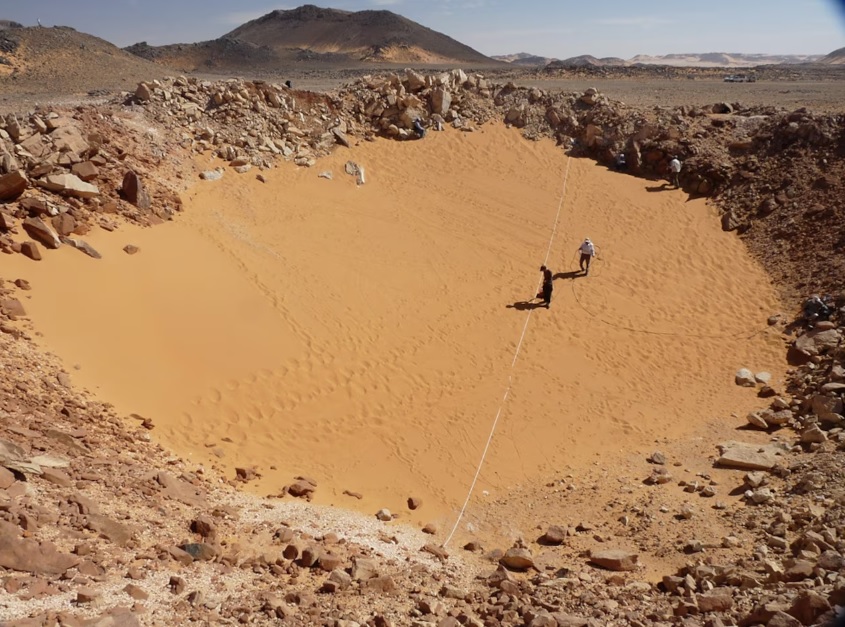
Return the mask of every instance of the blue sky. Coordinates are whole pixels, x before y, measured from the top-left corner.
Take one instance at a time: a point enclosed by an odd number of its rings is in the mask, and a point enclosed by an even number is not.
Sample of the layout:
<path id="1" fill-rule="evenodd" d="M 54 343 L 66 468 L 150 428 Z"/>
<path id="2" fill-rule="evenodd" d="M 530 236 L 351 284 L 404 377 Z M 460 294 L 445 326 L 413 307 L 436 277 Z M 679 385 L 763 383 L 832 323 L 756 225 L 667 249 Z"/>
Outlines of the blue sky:
<path id="1" fill-rule="evenodd" d="M 488 55 L 526 52 L 560 58 L 584 54 L 629 58 L 637 54 L 659 54 L 693 52 L 730 52 L 800 54 L 825 54 L 845 44 L 845 0 L 638 0 L 328 0 L 311 4 L 345 10 L 388 9 L 448 35 Z M 32 26 L 40 19 L 45 26 L 67 25 L 123 46 L 143 40 L 151 44 L 186 43 L 216 38 L 242 23 L 276 9 L 291 9 L 305 2 L 264 0 L 0 0 L 0 19 L 12 19 Z"/>

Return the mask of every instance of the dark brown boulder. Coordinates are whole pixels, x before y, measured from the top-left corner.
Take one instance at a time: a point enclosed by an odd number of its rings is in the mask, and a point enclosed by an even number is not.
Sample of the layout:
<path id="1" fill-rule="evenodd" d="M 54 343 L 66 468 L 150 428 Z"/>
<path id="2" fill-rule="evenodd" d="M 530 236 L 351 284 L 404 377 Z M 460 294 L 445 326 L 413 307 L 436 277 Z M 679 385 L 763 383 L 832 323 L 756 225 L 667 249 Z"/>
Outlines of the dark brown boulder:
<path id="1" fill-rule="evenodd" d="M 0 175 L 0 200 L 7 200 L 15 198 L 19 196 L 27 189 L 29 182 L 25 174 L 18 170 L 7 174 Z"/>
<path id="2" fill-rule="evenodd" d="M 77 556 L 61 553 L 57 549 L 51 542 L 46 541 L 40 542 L 30 539 L 22 539 L 18 537 L 18 527 L 9 523 L 0 521 L 0 567 L 36 574 L 48 574 L 59 575 L 78 564 L 80 560 Z"/>
<path id="3" fill-rule="evenodd" d="M 40 250 L 35 242 L 31 241 L 26 241 L 21 244 L 21 253 L 32 260 L 39 261 L 43 258 L 42 257 Z"/>
<path id="4" fill-rule="evenodd" d="M 151 201 L 149 196 L 141 179 L 134 171 L 130 170 L 125 175 L 123 180 L 122 189 L 123 194 L 127 201 L 128 201 L 140 209 L 145 210 L 149 209 L 151 205 Z"/>

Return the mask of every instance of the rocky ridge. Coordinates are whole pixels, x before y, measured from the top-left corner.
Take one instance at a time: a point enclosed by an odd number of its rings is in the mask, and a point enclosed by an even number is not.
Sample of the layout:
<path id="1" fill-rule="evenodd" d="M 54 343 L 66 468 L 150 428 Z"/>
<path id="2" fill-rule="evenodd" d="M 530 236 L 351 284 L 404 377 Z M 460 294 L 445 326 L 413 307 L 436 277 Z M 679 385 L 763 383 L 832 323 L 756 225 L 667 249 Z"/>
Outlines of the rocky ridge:
<path id="1" fill-rule="evenodd" d="M 537 541 L 517 538 L 515 546 L 485 551 L 475 542 L 446 551 L 373 516 L 364 533 L 345 534 L 349 523 L 319 513 L 323 527 L 274 501 L 257 501 L 238 495 L 229 484 L 250 480 L 249 468 L 222 482 L 208 471 L 190 466 L 149 442 L 155 418 L 119 417 L 109 408 L 73 390 L 71 376 L 30 341 L 25 319 L 26 290 L 39 288 L 22 282 L 3 284 L 0 323 L 5 373 L 0 387 L 0 578 L 10 600 L 0 603 L 0 618 L 10 625 L 228 623 L 264 624 L 282 619 L 293 625 L 820 625 L 845 601 L 845 517 L 842 490 L 843 300 L 834 323 L 783 328 L 797 334 L 788 354 L 795 365 L 786 391 L 749 381 L 764 397 L 773 394 L 771 408 L 748 423 L 766 430 L 782 445 L 763 454 L 727 447 L 714 463 L 740 466 L 735 487 L 745 505 L 725 511 L 730 523 L 756 539 L 741 547 L 735 537 L 694 538 L 673 548 L 656 546 L 650 537 L 647 509 L 630 506 L 626 533 L 605 537 L 588 552 L 581 549 L 591 525 L 548 527 Z M 122 221 L 152 225 L 179 211 L 177 190 L 197 175 L 190 154 L 215 154 L 229 163 L 216 172 L 228 178 L 272 167 L 275 159 L 285 158 L 307 168 L 335 147 L 383 136 L 413 139 L 409 124 L 417 117 L 470 132 L 497 118 L 521 129 L 528 138 L 551 136 L 581 155 L 609 162 L 619 150 L 628 154 L 632 174 L 660 177 L 672 153 L 686 162 L 682 182 L 689 191 L 712 194 L 740 226 L 753 247 L 755 233 L 766 243 L 768 224 L 748 201 L 812 151 L 837 173 L 841 167 L 841 120 L 807 112 L 751 111 L 719 103 L 717 113 L 689 108 L 637 112 L 592 90 L 574 95 L 495 84 L 460 71 L 364 78 L 333 97 L 294 91 L 261 81 L 205 82 L 183 77 L 142 84 L 120 101 L 103 107 L 37 111 L 7 118 L 1 126 L 2 252 L 39 256 L 84 236 L 86 227 L 119 228 Z M 658 584 L 643 579 L 638 558 L 644 548 L 682 552 L 690 557 L 682 571 L 664 573 Z M 643 463 L 643 478 L 658 491 L 675 482 L 659 452 Z M 791 178 L 803 200 L 809 194 L 841 212 L 834 190 Z M 836 261 L 821 257 L 801 230 L 788 242 L 817 253 L 814 269 Z M 790 266 L 771 266 L 794 293 L 800 290 Z M 682 486 L 706 499 L 713 490 L 706 479 Z M 307 477 L 294 481 L 292 495 L 318 489 Z M 753 181 L 742 174 L 755 155 L 763 163 Z M 792 198 L 777 200 L 776 211 L 789 216 Z M 694 508 L 679 507 L 678 517 L 695 517 Z M 816 284 L 839 286 L 833 273 Z M 603 550 L 608 544 L 622 545 L 618 551 Z"/>

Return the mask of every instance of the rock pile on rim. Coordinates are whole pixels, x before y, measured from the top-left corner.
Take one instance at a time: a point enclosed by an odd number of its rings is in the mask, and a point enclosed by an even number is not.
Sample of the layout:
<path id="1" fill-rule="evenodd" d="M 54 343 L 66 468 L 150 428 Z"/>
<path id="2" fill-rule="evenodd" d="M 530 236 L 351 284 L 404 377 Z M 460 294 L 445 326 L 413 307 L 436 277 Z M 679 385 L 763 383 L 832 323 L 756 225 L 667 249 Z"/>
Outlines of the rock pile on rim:
<path id="1" fill-rule="evenodd" d="M 154 174 L 158 164 L 179 165 L 175 177 L 186 176 L 191 165 L 179 160 L 193 154 L 215 155 L 229 163 L 236 174 L 271 166 L 277 157 L 308 167 L 337 146 L 354 147 L 355 142 L 379 135 L 399 139 L 413 139 L 412 123 L 418 118 L 431 129 L 446 124 L 469 132 L 494 119 L 519 128 L 527 138 L 552 137 L 578 155 L 612 165 L 619 153 L 625 154 L 629 173 L 650 178 L 665 178 L 672 155 L 684 162 L 680 180 L 687 193 L 712 196 L 723 210 L 722 227 L 742 234 L 790 296 L 836 288 L 845 265 L 845 230 L 842 204 L 845 163 L 840 148 L 845 132 L 841 116 L 721 103 L 702 106 L 632 108 L 591 89 L 574 95 L 492 82 L 483 76 L 456 70 L 429 75 L 408 71 L 361 78 L 331 96 L 300 91 L 264 81 L 205 81 L 192 77 L 169 78 L 139 84 L 136 90 L 109 104 L 67 111 L 39 110 L 0 120 L 0 202 L 20 198 L 46 203 L 46 208 L 10 206 L 17 216 L 70 213 L 82 234 L 89 223 L 109 224 L 113 213 L 144 224 L 165 220 L 179 208 L 177 192 L 184 180 L 167 187 Z M 149 188 L 138 203 L 120 184 L 131 171 Z M 12 241 L 4 239 L 0 246 L 9 250 Z"/>

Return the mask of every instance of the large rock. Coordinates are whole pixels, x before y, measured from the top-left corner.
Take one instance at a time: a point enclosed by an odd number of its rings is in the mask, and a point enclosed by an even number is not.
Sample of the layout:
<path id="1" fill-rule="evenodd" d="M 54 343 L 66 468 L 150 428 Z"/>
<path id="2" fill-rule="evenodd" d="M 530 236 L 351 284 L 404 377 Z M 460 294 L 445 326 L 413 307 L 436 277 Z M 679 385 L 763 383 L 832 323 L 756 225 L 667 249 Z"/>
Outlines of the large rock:
<path id="1" fill-rule="evenodd" d="M 835 329 L 816 329 L 808 332 L 797 338 L 787 353 L 787 358 L 790 364 L 795 365 L 802 365 L 808 362 L 811 357 L 819 354 L 825 351 L 834 349 L 838 345 L 842 338 L 841 333 Z"/>
<path id="2" fill-rule="evenodd" d="M 408 90 L 412 92 L 420 91 L 425 88 L 426 84 L 424 76 L 411 69 L 405 69 Z"/>
<path id="3" fill-rule="evenodd" d="M 721 455 L 717 461 L 717 465 L 722 467 L 749 470 L 768 470 L 774 467 L 779 459 L 778 454 L 782 449 L 774 445 L 756 445 L 733 441 L 729 441 L 718 445 Z"/>
<path id="4" fill-rule="evenodd" d="M 431 94 L 431 103 L 432 113 L 443 115 L 450 109 L 452 100 L 452 94 L 444 87 L 438 87 L 433 90 Z"/>
<path id="5" fill-rule="evenodd" d="M 51 222 L 53 227 L 60 237 L 63 236 L 70 236 L 76 228 L 76 222 L 72 216 L 68 213 L 62 213 L 52 218 Z"/>
<path id="6" fill-rule="evenodd" d="M 46 541 L 40 542 L 30 539 L 22 539 L 18 537 L 18 527 L 9 523 L 0 521 L 0 567 L 40 575 L 61 575 L 81 561 L 77 556 L 61 553 L 57 549 L 51 542 Z"/>
<path id="7" fill-rule="evenodd" d="M 564 543 L 567 535 L 566 531 L 563 527 L 552 525 L 547 530 L 539 539 L 539 543 L 548 546 L 556 546 Z"/>
<path id="8" fill-rule="evenodd" d="M 351 571 L 352 579 L 356 581 L 365 581 L 377 577 L 379 574 L 377 565 L 374 560 L 363 558 L 354 558 L 353 565 Z"/>
<path id="9" fill-rule="evenodd" d="M 39 218 L 32 217 L 24 219 L 23 227 L 27 234 L 35 240 L 50 249 L 58 249 L 61 245 L 61 241 L 58 235 L 45 223 Z"/>
<path id="10" fill-rule="evenodd" d="M 79 130 L 75 126 L 67 125 L 56 129 L 50 134 L 55 149 L 61 152 L 71 152 L 77 155 L 81 155 L 89 149 L 89 144 L 82 136 Z"/>
<path id="11" fill-rule="evenodd" d="M 62 193 L 81 198 L 93 198 L 100 194 L 99 189 L 94 185 L 83 181 L 78 177 L 72 174 L 53 174 L 39 180 L 37 184 L 53 192 Z"/>
<path id="12" fill-rule="evenodd" d="M 716 612 L 723 612 L 731 609 L 734 602 L 730 592 L 723 588 L 721 589 L 716 589 L 706 594 L 700 594 L 696 595 L 696 599 L 699 611 L 703 613 Z"/>
<path id="13" fill-rule="evenodd" d="M 99 174 L 99 169 L 90 160 L 72 165 L 71 172 L 85 182 L 87 182 L 97 178 Z"/>
<path id="14" fill-rule="evenodd" d="M 812 397 L 811 402 L 811 409 L 822 421 L 837 424 L 843 420 L 843 413 L 845 413 L 845 405 L 842 399 L 837 397 L 818 394 Z"/>
<path id="15" fill-rule="evenodd" d="M 138 175 L 134 171 L 130 170 L 125 173 L 122 185 L 122 192 L 126 200 L 140 209 L 145 210 L 149 209 L 151 205 L 150 197 L 144 186 L 143 182 Z"/>
<path id="16" fill-rule="evenodd" d="M 599 98 L 598 91 L 594 88 L 588 88 L 579 99 L 583 103 L 589 106 L 593 106 L 598 103 Z"/>
<path id="17" fill-rule="evenodd" d="M 22 171 L 19 170 L 0 176 L 0 201 L 5 200 L 13 199 L 17 197 L 27 189 L 29 182 L 25 174 Z"/>
<path id="18" fill-rule="evenodd" d="M 142 82 L 138 84 L 135 93 L 135 98 L 141 102 L 145 102 L 150 100 L 152 96 L 152 92 L 149 86 L 145 83 Z"/>
<path id="19" fill-rule="evenodd" d="M 608 549 L 606 550 L 591 551 L 589 561 L 594 564 L 603 568 L 614 571 L 632 571 L 637 570 L 638 554 L 630 551 L 618 549 Z"/>
<path id="20" fill-rule="evenodd" d="M 42 257 L 40 250 L 37 245 L 35 241 L 26 241 L 21 244 L 21 253 L 25 256 L 35 261 L 40 261 Z"/>
<path id="21" fill-rule="evenodd" d="M 515 547 L 507 550 L 499 561 L 502 566 L 512 570 L 526 570 L 531 568 L 535 568 L 533 557 L 527 549 Z"/>

